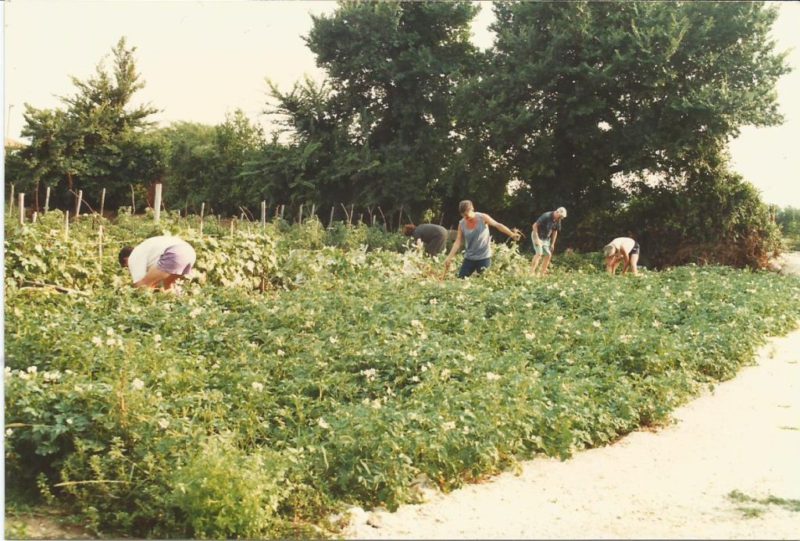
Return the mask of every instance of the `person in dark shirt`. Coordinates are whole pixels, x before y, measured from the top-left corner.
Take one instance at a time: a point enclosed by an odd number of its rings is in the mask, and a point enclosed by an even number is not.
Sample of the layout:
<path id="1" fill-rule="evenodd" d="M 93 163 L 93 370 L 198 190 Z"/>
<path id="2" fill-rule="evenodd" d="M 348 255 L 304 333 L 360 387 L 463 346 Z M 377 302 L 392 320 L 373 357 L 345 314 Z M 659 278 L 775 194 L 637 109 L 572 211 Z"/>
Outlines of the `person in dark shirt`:
<path id="1" fill-rule="evenodd" d="M 417 226 L 410 224 L 406 224 L 403 229 L 404 235 L 410 237 L 423 244 L 425 252 L 432 257 L 441 254 L 445 249 L 446 241 L 448 237 L 448 231 L 442 226 L 428 223 Z"/>
<path id="2" fill-rule="evenodd" d="M 546 274 L 555 246 L 558 233 L 561 229 L 561 220 L 567 216 L 567 212 L 564 207 L 560 207 L 554 211 L 544 212 L 532 225 L 532 233 L 531 237 L 534 246 L 535 254 L 532 260 L 531 269 L 532 274 L 536 274 L 537 268 L 544 257 L 540 271 L 540 275 Z"/>

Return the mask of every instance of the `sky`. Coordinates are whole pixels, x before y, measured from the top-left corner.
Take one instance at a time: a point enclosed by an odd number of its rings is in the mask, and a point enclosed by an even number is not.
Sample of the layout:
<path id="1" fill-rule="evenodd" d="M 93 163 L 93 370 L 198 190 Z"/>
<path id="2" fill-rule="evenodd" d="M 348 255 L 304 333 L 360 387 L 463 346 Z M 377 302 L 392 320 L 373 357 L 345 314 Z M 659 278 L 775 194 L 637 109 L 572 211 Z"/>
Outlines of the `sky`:
<path id="1" fill-rule="evenodd" d="M 20 138 L 25 102 L 37 108 L 62 107 L 59 97 L 76 93 L 70 76 L 83 80 L 92 76 L 99 61 L 110 60 L 110 50 L 123 35 L 135 50 L 136 65 L 147 86 L 136 94 L 137 103 L 149 103 L 161 110 L 154 118 L 163 126 L 179 120 L 219 125 L 235 109 L 242 109 L 248 117 L 270 128 L 268 118 L 263 115 L 268 103 L 268 78 L 285 91 L 306 77 L 321 81 L 325 73 L 315 66 L 315 58 L 302 40 L 312 27 L 311 16 L 335 11 L 334 1 L 154 0 L 118 1 L 102 0 L 6 0 L 3 4 L 3 123 L 6 137 Z M 784 125 L 767 128 L 744 127 L 739 137 L 730 143 L 733 169 L 755 185 L 767 203 L 800 208 L 800 153 L 797 149 L 800 138 L 800 2 L 779 3 L 780 15 L 772 30 L 779 51 L 790 51 L 787 60 L 794 71 L 781 79 L 777 86 L 780 109 L 785 117 Z M 493 37 L 487 28 L 492 19 L 491 2 L 477 2 L 483 6 L 473 25 L 473 41 L 483 49 L 491 46 Z"/>

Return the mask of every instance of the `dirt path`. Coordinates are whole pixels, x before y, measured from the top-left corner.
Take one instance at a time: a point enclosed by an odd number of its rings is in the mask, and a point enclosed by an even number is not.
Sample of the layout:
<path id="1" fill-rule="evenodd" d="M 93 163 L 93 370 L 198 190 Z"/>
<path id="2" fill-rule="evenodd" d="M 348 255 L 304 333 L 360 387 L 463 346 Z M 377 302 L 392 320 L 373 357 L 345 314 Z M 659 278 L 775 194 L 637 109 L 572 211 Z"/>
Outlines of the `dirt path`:
<path id="1" fill-rule="evenodd" d="M 755 366 L 743 368 L 736 378 L 721 385 L 675 412 L 676 423 L 657 432 L 635 432 L 611 446 L 582 452 L 564 463 L 554 459 L 538 459 L 524 463 L 520 475 L 505 473 L 484 484 L 468 486 L 447 495 L 435 494 L 426 504 L 402 506 L 397 512 L 354 513 L 346 537 L 355 539 L 564 538 L 635 538 L 800 539 L 800 342 L 800 330 L 763 347 Z M 734 490 L 749 498 L 763 500 L 773 495 L 790 501 L 782 504 L 735 501 L 729 496 Z"/>

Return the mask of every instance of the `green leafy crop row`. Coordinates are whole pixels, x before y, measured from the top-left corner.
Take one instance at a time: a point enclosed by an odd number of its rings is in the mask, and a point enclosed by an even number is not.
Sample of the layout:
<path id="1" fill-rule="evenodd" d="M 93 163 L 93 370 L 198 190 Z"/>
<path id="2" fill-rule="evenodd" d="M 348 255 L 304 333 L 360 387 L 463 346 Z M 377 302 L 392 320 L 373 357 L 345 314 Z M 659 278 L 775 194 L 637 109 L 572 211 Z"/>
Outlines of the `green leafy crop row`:
<path id="1" fill-rule="evenodd" d="M 420 481 L 427 479 L 447 490 L 505 469 L 518 460 L 541 454 L 566 458 L 579 449 L 606 444 L 641 426 L 659 423 L 701 387 L 733 376 L 767 337 L 794 329 L 800 310 L 800 283 L 797 279 L 718 267 L 688 267 L 633 277 L 609 277 L 590 263 L 571 270 L 556 269 L 545 281 L 527 276 L 528 261 L 506 246 L 499 246 L 493 266 L 485 276 L 466 280 L 438 279 L 441 265 L 416 253 L 314 245 L 291 247 L 286 237 L 307 243 L 310 233 L 273 224 L 274 229 L 190 238 L 198 247 L 198 277 L 175 296 L 131 289 L 114 261 L 99 260 L 104 273 L 94 272 L 98 262 L 58 246 L 54 236 L 40 252 L 34 244 L 48 233 L 31 227 L 7 237 L 6 328 L 6 482 L 13 495 L 35 490 L 65 502 L 97 528 L 141 536 L 216 538 L 310 536 L 334 529 L 324 517 L 350 504 L 395 506 L 415 499 Z M 22 284 L 64 278 L 62 267 L 85 296 Z M 121 238 L 142 227 L 107 223 L 109 239 Z M 93 234 L 87 222 L 71 242 L 89 246 Z M 71 265 L 90 269 L 79 276 Z"/>

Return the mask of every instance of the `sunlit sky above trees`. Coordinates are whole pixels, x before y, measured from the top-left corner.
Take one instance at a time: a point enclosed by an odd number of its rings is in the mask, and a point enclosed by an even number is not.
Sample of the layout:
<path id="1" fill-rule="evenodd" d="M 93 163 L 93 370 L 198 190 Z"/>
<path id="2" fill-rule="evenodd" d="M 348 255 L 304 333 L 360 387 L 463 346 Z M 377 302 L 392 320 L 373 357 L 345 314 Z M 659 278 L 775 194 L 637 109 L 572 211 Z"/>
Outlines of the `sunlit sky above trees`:
<path id="1" fill-rule="evenodd" d="M 60 107 L 58 97 L 74 93 L 70 75 L 83 79 L 93 74 L 96 64 L 109 55 L 112 47 L 123 34 L 136 50 L 137 66 L 147 86 L 137 94 L 139 101 L 148 102 L 161 110 L 154 118 L 164 125 L 177 120 L 216 124 L 237 108 L 270 129 L 268 118 L 262 115 L 267 103 L 267 77 L 286 90 L 306 76 L 322 81 L 324 75 L 302 38 L 311 29 L 311 14 L 331 13 L 337 7 L 333 1 L 270 2 L 222 1 L 136 1 L 102 2 L 98 1 L 12 0 L 3 3 L 4 53 L 4 96 L 3 119 L 6 137 L 19 138 L 25 102 L 37 108 Z M 800 2 L 780 3 L 780 15 L 772 31 L 779 51 L 789 50 L 788 63 L 795 70 L 778 83 L 778 99 L 786 124 L 770 128 L 747 128 L 730 144 L 733 168 L 760 189 L 767 202 L 800 208 L 800 153 L 795 151 L 800 134 L 800 12 Z M 480 2 L 482 9 L 473 26 L 475 43 L 482 47 L 491 47 L 492 35 L 486 28 L 493 18 L 490 2 Z"/>

